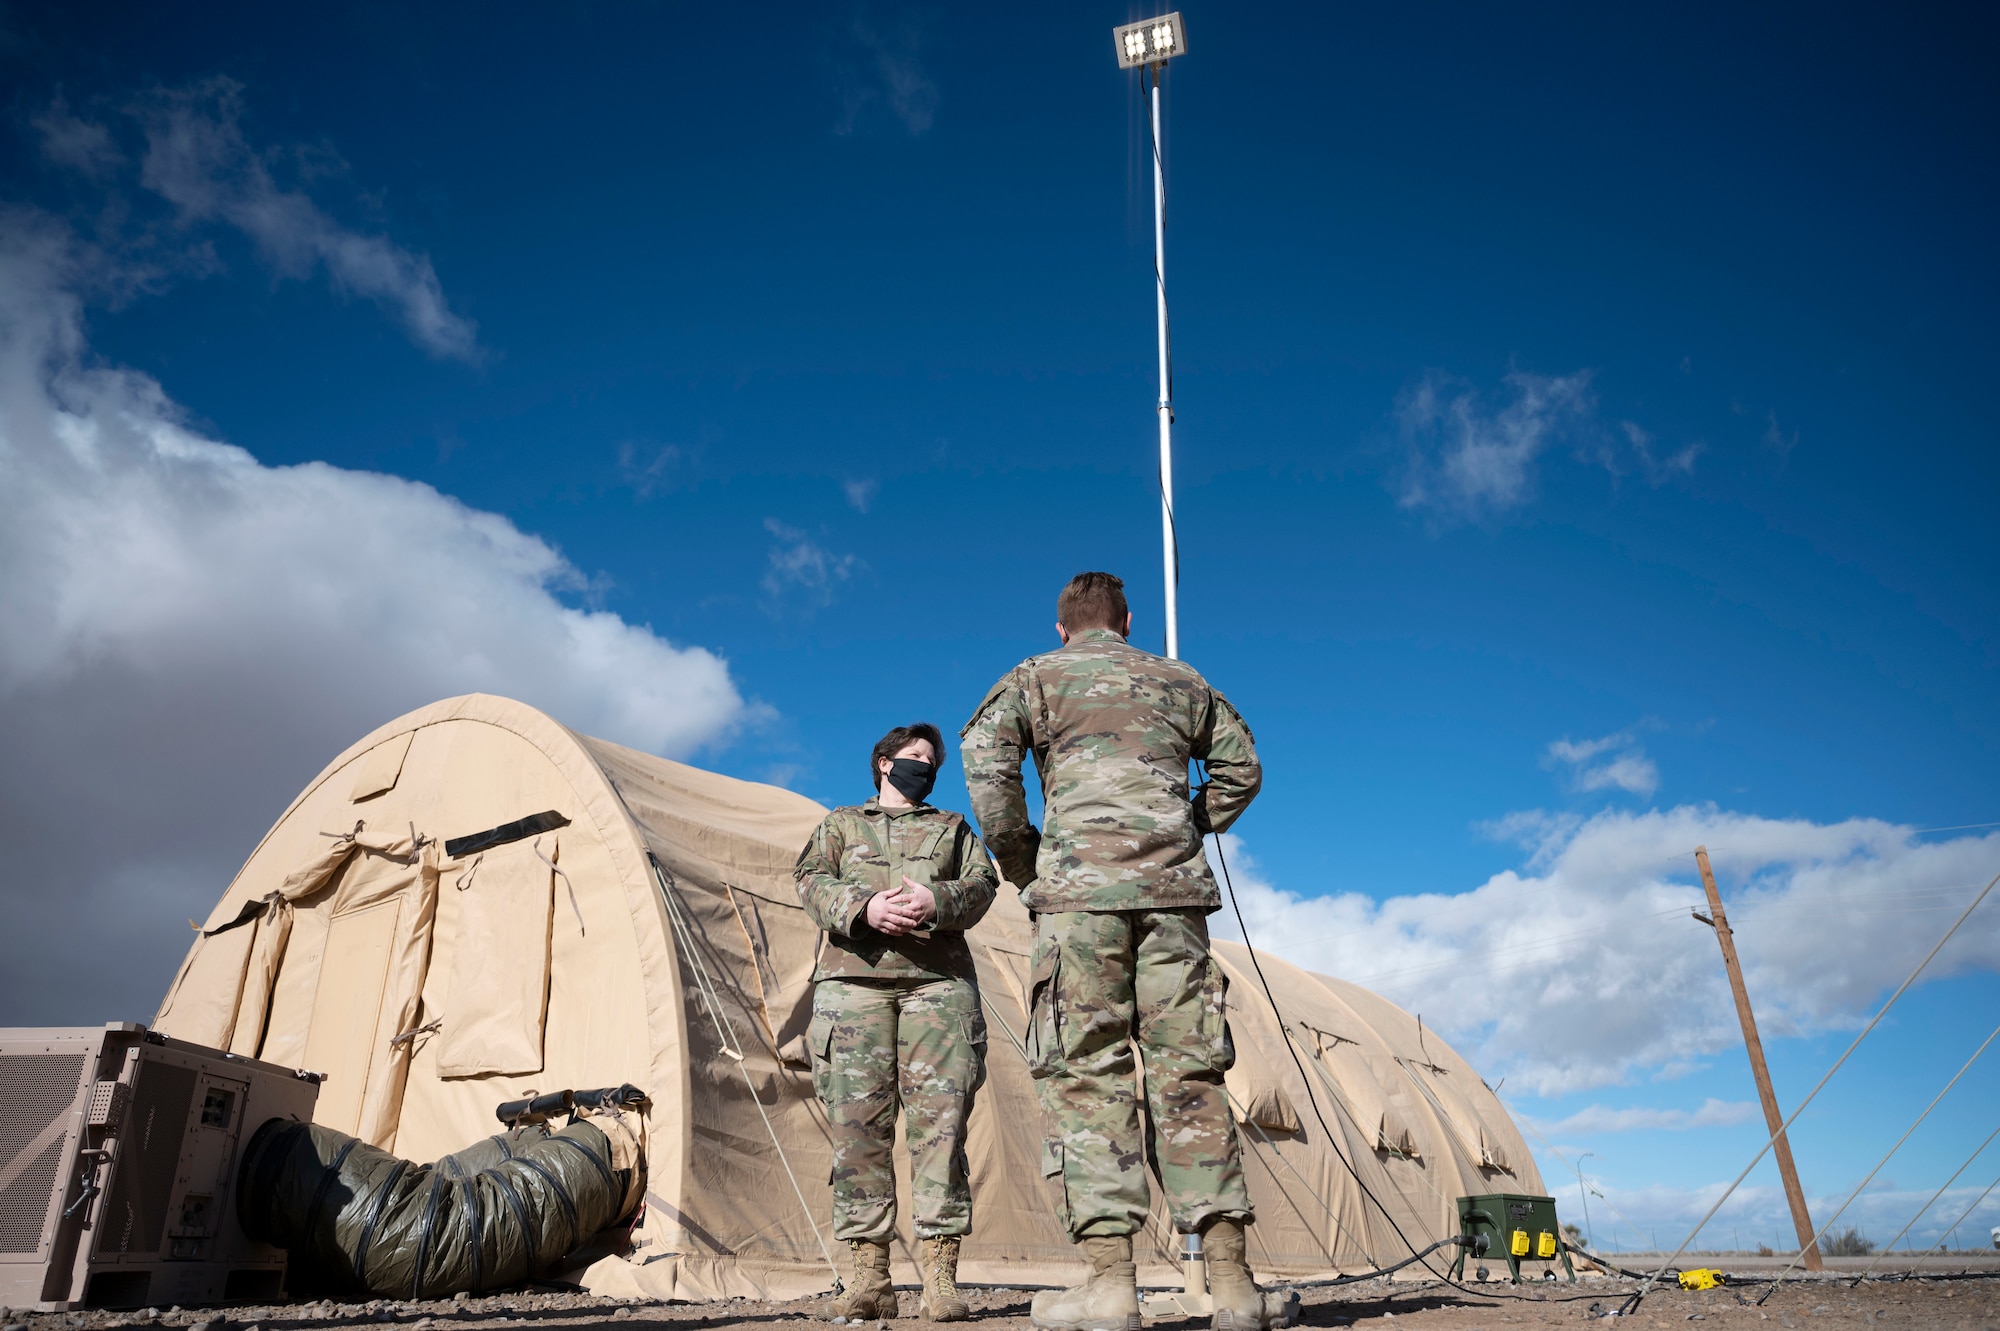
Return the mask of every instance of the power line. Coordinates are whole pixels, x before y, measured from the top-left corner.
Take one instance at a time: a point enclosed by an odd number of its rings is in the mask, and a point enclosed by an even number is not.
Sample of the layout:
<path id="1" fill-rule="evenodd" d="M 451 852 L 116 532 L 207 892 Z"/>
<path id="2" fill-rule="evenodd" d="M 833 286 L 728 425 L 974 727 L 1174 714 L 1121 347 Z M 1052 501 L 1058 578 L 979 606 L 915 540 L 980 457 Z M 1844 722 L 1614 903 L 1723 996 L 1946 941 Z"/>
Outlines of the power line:
<path id="1" fill-rule="evenodd" d="M 1796 1109 L 1763 1146 L 1662 1265 L 1620 1308 L 1624 1312 L 1634 1311 L 1656 1282 L 1682 1253 L 1782 1135 L 1820 1092 L 1964 923 L 2000 881 L 2000 874 L 1996 874 L 1920 962 Z"/>
<path id="2" fill-rule="evenodd" d="M 1943 1194 L 2000 1133 L 2000 1126 L 1993 1131 L 1945 1182 L 1916 1212 L 1897 1235 L 1888 1242 L 1856 1280 L 1856 1284 L 1866 1278 L 1922 1216 Z"/>
<path id="3" fill-rule="evenodd" d="M 1993 1031 L 1959 1070 L 1937 1094 L 1905 1132 L 1869 1172 L 1813 1237 L 1814 1245 L 1826 1233 L 1888 1161 L 1983 1054 L 1996 1038 L 2000 1038 L 2000 1026 L 1996 1026 Z M 1761 1304 L 1803 1257 L 1806 1250 L 1803 1246 L 1800 1252 L 1772 1281 L 1770 1290 L 1757 1301 Z"/>
<path id="4" fill-rule="evenodd" d="M 1938 1242 L 1917 1259 L 1919 1263 L 1925 1258 L 1938 1251 L 1963 1222 L 1978 1208 L 2000 1183 L 2000 1175 L 1992 1182 L 1943 1233 Z M 1915 1274 L 1917 1267 L 1914 1263 L 1910 1274 Z"/>

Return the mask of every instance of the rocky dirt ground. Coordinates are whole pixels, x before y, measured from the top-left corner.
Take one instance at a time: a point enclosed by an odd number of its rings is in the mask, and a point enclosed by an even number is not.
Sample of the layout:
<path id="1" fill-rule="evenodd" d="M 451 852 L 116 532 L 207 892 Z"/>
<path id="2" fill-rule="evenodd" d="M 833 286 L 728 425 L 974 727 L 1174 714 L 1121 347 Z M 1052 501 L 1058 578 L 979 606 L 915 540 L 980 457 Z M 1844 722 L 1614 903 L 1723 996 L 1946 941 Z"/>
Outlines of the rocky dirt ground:
<path id="1" fill-rule="evenodd" d="M 421 1302 L 317 1303 L 229 1308 L 45 1313 L 0 1310 L 4 1331 L 111 1331 L 115 1328 L 188 1328 L 192 1331 L 313 1331 L 393 1325 L 416 1331 L 554 1331 L 616 1323 L 638 1331 L 762 1331 L 781 1323 L 827 1323 L 822 1299 L 770 1303 L 742 1300 L 702 1304 L 629 1303 L 560 1291 Z M 1702 1292 L 1656 1290 L 1616 1326 L 1667 1328 L 1693 1323 L 1758 1331 L 1800 1328 L 1937 1328 L 1941 1331 L 2000 1331 L 2000 1279 L 1874 1281 L 1856 1287 L 1838 1277 L 1788 1282 L 1759 1307 L 1752 1302 L 1765 1286 L 1735 1285 Z M 1302 1327 L 1472 1331 L 1581 1325 L 1605 1318 L 1634 1289 L 1634 1282 L 1597 1278 L 1571 1285 L 1453 1288 L 1433 1281 L 1375 1282 L 1332 1289 L 1302 1288 Z M 967 1292 L 984 1331 L 1024 1331 L 1028 1324 L 1029 1291 L 984 1289 Z M 1206 1319 L 1148 1323 L 1156 1331 L 1205 1331 Z M 920 1328 L 916 1293 L 904 1291 L 901 1323 Z"/>

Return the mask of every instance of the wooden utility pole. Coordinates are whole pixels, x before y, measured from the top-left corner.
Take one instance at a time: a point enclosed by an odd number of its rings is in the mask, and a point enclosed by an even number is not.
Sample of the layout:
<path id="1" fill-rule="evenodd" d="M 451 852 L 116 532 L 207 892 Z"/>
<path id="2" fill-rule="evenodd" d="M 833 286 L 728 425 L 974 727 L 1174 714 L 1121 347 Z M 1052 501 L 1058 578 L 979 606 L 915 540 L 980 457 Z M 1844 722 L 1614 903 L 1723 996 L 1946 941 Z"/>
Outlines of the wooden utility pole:
<path id="1" fill-rule="evenodd" d="M 1824 1268 L 1806 1203 L 1783 1126 L 1784 1122 L 1770 1079 L 1758 1031 L 1730 929 L 1705 846 L 1694 851 L 1713 919 L 1695 916 L 1712 927 L 1718 939 L 1736 1005 L 1751 1066 L 1767 1124 L 1774 1139 L 1774 1154 L 1780 1171 L 1806 1268 L 1816 1272 Z"/>

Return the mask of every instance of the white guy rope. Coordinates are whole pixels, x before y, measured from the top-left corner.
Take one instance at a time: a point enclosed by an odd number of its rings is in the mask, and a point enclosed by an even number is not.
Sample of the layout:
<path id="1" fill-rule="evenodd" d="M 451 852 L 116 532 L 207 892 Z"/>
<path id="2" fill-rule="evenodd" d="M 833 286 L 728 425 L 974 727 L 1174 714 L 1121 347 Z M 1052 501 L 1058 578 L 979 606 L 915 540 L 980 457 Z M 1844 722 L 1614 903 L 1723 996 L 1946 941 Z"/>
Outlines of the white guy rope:
<path id="1" fill-rule="evenodd" d="M 834 1280 L 836 1291 L 842 1285 L 840 1272 L 755 1086 L 751 1079 L 731 1022 L 721 1008 L 700 950 L 693 937 L 691 928 L 683 917 L 663 867 L 649 854 L 655 877 L 668 911 L 682 955 L 691 958 L 702 995 L 724 1053 L 733 1059 L 764 1125 Z"/>
<path id="2" fill-rule="evenodd" d="M 1964 1075 L 1974 1065 L 1996 1038 L 2000 1038 L 2000 1026 L 1996 1026 L 1986 1039 L 1958 1071 L 1937 1094 L 1905 1132 L 1853 1190 L 1842 1204 L 1814 1235 L 1813 1244 L 1817 1243 L 1914 1132 Z M 1771 1283 L 1774 1289 L 1804 1256 L 1804 1248 L 1781 1270 Z"/>
<path id="3" fill-rule="evenodd" d="M 2000 881 L 2000 874 L 1996 874 L 1913 970 L 1800 1104 L 1717 1199 L 1675 1250 L 1622 1306 L 1633 1310 L 1677 1259 L 1794 1121 L 1821 1091 L 1973 912 Z"/>
<path id="4" fill-rule="evenodd" d="M 1942 1248 L 1949 1237 L 1985 1200 L 2000 1183 L 1999 1175 L 1943 1233 L 1937 1244 L 1916 1259 L 1911 1268 L 1910 1274 L 1917 1274 L 1917 1264 Z"/>
<path id="5" fill-rule="evenodd" d="M 1905 1225 L 1901 1231 L 1885 1245 L 1857 1280 L 1865 1279 L 1914 1225 L 1929 1209 L 2000 1133 L 2000 1126 L 1993 1131 L 1945 1182 L 1918 1210 Z"/>

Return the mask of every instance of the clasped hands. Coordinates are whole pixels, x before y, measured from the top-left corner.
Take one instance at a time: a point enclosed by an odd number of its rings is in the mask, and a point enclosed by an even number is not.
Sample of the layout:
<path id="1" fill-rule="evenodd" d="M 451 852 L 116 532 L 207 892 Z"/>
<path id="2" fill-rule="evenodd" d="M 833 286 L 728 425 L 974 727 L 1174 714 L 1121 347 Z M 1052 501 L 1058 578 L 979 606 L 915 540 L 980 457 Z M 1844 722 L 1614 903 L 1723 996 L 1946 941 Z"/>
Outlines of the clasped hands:
<path id="1" fill-rule="evenodd" d="M 890 891 L 878 893 L 870 897 L 864 909 L 865 922 L 879 932 L 892 937 L 905 935 L 920 928 L 936 915 L 936 900 L 930 888 L 904 875 L 900 885 Z"/>

